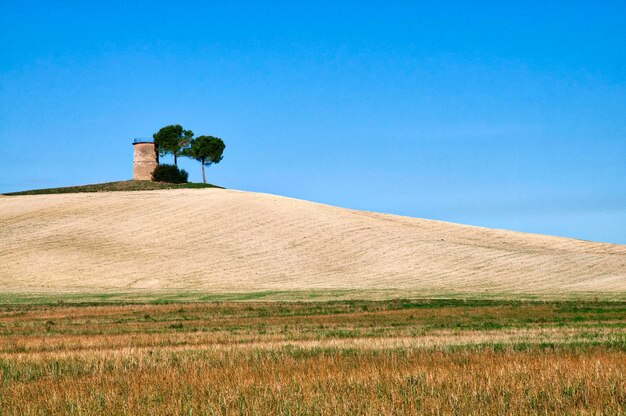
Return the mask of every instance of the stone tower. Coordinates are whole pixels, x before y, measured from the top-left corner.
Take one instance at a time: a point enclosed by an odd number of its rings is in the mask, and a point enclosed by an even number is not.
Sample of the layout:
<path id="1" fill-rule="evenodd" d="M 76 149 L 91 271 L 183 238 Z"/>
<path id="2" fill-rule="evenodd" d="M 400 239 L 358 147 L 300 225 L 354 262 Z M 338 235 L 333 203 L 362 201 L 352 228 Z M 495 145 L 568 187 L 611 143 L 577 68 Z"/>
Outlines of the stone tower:
<path id="1" fill-rule="evenodd" d="M 134 150 L 133 169 L 133 180 L 152 180 L 152 173 L 158 164 L 158 155 L 153 141 L 149 139 L 135 139 L 133 143 Z"/>

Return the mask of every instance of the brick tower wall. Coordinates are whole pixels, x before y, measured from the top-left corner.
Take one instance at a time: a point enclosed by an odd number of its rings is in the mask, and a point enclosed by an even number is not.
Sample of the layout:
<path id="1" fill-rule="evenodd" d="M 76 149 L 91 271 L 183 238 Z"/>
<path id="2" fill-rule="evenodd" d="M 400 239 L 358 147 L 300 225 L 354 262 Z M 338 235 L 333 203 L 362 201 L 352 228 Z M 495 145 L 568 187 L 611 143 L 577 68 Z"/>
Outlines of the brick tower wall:
<path id="1" fill-rule="evenodd" d="M 158 163 L 158 157 L 156 152 L 154 143 L 148 142 L 143 142 L 139 143 L 134 143 L 133 180 L 152 180 L 152 174 Z"/>

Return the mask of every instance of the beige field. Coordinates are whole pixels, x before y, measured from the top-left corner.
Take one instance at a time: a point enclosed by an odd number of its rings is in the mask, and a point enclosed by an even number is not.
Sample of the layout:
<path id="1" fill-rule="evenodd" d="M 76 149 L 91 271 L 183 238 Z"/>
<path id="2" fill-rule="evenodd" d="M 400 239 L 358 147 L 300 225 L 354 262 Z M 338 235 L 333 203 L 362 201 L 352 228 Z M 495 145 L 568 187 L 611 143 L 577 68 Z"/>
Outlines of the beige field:
<path id="1" fill-rule="evenodd" d="M 621 297 L 626 293 L 626 246 L 520 233 L 345 209 L 272 195 L 217 189 L 175 190 L 0 197 L 0 288 L 3 293 L 67 292 L 88 293 L 107 291 L 168 291 L 238 292 L 272 290 L 383 290 L 406 295 L 461 294 L 563 296 L 588 296 Z"/>

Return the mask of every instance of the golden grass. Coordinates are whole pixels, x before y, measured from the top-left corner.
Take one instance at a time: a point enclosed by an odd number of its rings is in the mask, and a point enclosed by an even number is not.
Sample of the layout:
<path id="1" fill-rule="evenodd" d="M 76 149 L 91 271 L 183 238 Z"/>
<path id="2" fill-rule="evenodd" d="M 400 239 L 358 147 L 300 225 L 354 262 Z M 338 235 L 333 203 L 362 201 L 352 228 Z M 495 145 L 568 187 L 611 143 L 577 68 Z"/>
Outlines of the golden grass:
<path id="1" fill-rule="evenodd" d="M 85 415 L 108 414 L 241 414 L 344 415 L 363 414 L 624 414 L 626 407 L 626 304 L 605 302 L 508 302 L 441 300 L 437 301 L 339 302 L 280 302 L 83 306 L 9 305 L 0 307 L 0 415 L 76 414 Z"/>
<path id="2" fill-rule="evenodd" d="M 4 382 L 2 393 L 3 414 L 29 415 L 42 414 L 279 414 L 468 414 L 623 414 L 626 404 L 626 352 L 588 350 L 583 353 L 542 351 L 511 352 L 473 351 L 442 352 L 438 351 L 307 351 L 291 349 L 285 350 L 237 352 L 208 350 L 202 353 L 152 354 L 120 353 L 111 358 L 95 353 L 87 359 L 72 359 L 46 362 L 18 362 L 9 370 L 16 380 Z"/>
<path id="3" fill-rule="evenodd" d="M 4 293 L 81 293 L 133 291 L 177 292 L 188 291 L 221 293 L 228 292 L 318 290 L 386 291 L 394 295 L 485 294 L 608 297 L 623 296 L 626 291 L 626 246 L 597 243 L 466 226 L 440 222 L 350 210 L 270 195 L 218 189 L 174 190 L 4 197 L 0 203 L 0 290 Z"/>

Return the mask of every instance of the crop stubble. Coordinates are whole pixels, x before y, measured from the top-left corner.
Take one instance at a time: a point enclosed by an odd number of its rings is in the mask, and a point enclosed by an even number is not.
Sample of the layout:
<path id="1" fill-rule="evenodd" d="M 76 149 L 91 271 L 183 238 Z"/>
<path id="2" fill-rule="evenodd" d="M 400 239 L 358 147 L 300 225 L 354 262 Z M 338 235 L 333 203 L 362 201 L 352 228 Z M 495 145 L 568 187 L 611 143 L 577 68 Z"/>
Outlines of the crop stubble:
<path id="1" fill-rule="evenodd" d="M 0 406 L 3 414 L 350 414 L 450 414 L 557 414 L 570 413 L 621 414 L 626 407 L 626 305 L 622 303 L 582 302 L 500 302 L 422 301 L 374 302 L 240 302 L 156 305 L 63 306 L 41 305 L 4 306 L 0 311 L 0 372 L 2 379 Z"/>

